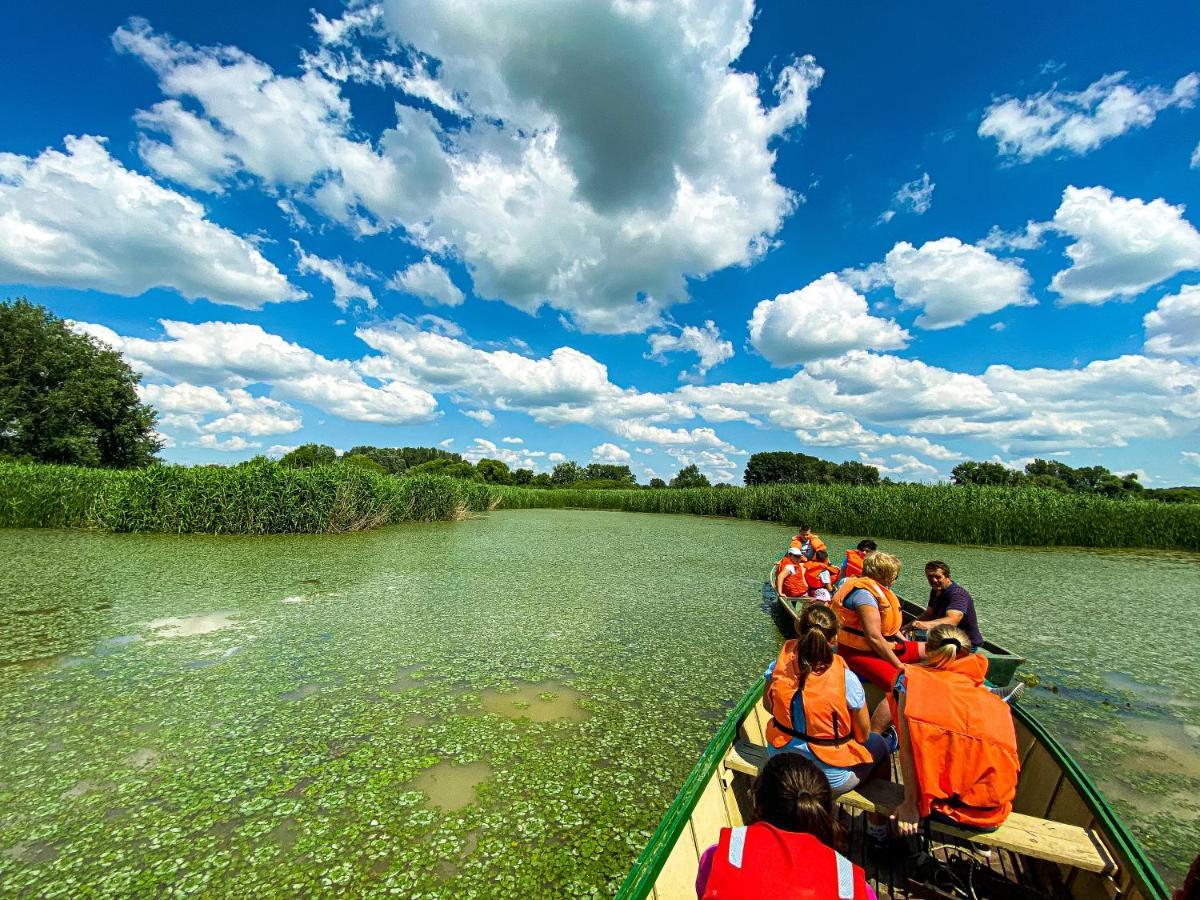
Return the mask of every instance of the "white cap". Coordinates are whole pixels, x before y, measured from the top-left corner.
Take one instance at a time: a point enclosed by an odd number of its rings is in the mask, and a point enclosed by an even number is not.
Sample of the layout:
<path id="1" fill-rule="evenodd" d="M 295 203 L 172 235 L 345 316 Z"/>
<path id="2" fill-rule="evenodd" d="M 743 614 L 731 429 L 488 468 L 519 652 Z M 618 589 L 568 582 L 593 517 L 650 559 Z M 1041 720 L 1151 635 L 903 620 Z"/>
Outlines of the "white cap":
<path id="1" fill-rule="evenodd" d="M 803 555 L 804 551 L 800 548 L 794 547 L 789 547 L 787 553 L 790 554 Z"/>

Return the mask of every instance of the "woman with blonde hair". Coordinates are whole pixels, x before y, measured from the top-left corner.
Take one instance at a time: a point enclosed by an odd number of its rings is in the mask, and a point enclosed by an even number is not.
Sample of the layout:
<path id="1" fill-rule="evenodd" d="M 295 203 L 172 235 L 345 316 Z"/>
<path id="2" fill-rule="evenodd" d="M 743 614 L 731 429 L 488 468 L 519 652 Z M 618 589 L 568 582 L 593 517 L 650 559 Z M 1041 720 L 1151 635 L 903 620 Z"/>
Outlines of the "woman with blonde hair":
<path id="1" fill-rule="evenodd" d="M 838 621 L 830 609 L 816 602 L 806 607 L 801 615 L 796 638 L 785 642 L 776 661 L 767 669 L 763 705 L 772 715 L 766 729 L 768 754 L 797 753 L 813 761 L 825 775 L 833 792 L 839 794 L 853 789 L 868 777 L 877 764 L 897 749 L 882 734 L 872 730 L 863 687 L 835 651 L 839 633 Z"/>
<path id="2" fill-rule="evenodd" d="M 985 655 L 972 653 L 969 635 L 957 627 L 943 623 L 930 630 L 926 659 L 915 665 L 905 665 L 897 678 L 889 700 L 899 739 L 899 755 L 906 796 L 892 814 L 902 834 L 915 834 L 920 820 L 927 817 L 974 831 L 991 831 L 1001 825 L 1011 810 L 1020 767 L 1010 707 L 984 685 L 988 663 Z"/>
<path id="3" fill-rule="evenodd" d="M 864 556 L 862 575 L 842 580 L 832 600 L 832 608 L 841 626 L 838 651 L 852 671 L 885 691 L 890 688 L 902 664 L 919 661 L 924 651 L 924 645 L 920 642 L 906 640 L 901 634 L 903 617 L 900 600 L 891 589 L 899 574 L 900 562 L 896 556 L 876 550 Z"/>

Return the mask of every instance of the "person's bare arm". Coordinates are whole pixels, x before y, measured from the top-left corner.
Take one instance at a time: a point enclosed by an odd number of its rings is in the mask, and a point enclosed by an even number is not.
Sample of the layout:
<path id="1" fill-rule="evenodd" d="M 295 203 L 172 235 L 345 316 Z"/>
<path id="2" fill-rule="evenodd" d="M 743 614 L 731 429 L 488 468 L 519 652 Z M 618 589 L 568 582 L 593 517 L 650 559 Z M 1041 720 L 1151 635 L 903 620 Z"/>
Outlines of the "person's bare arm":
<path id="1" fill-rule="evenodd" d="M 852 736 L 860 743 L 865 743 L 871 731 L 870 724 L 870 718 L 865 705 L 863 707 L 850 710 L 850 720 Z"/>
<path id="2" fill-rule="evenodd" d="M 936 619 L 920 620 L 923 628 L 927 630 L 942 624 L 948 624 L 957 627 L 961 622 L 964 616 L 963 612 L 958 610 L 948 610 L 944 616 Z"/>
<path id="3" fill-rule="evenodd" d="M 932 615 L 932 605 L 928 605 L 922 613 L 917 616 L 914 622 L 926 622 Z"/>
<path id="4" fill-rule="evenodd" d="M 783 582 L 787 575 L 787 567 L 781 566 L 778 571 L 775 585 L 777 596 L 781 598 L 784 598 L 783 587 Z"/>
<path id="5" fill-rule="evenodd" d="M 881 634 L 881 621 L 878 609 L 874 605 L 864 604 L 855 608 L 865 636 L 876 655 L 888 661 L 896 668 L 900 668 L 902 664 L 893 651 L 891 643 Z"/>
<path id="6" fill-rule="evenodd" d="M 905 714 L 906 704 L 906 692 L 901 692 L 898 698 L 898 706 L 895 724 L 899 740 L 899 758 L 904 784 L 904 798 L 900 805 L 893 811 L 891 818 L 896 824 L 901 835 L 915 835 L 919 828 L 920 817 L 917 802 L 919 783 L 915 767 L 910 734 L 907 727 Z"/>

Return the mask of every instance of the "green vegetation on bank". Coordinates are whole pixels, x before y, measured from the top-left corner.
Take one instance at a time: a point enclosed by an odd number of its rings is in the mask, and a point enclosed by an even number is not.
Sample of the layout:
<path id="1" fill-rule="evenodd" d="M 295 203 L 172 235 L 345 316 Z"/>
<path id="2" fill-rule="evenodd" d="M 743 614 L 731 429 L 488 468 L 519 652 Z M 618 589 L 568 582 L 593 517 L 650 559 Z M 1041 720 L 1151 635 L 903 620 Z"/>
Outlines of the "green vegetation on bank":
<path id="1" fill-rule="evenodd" d="M 795 524 L 804 521 L 818 529 L 845 534 L 953 544 L 1141 548 L 1200 550 L 1200 505 L 1117 500 L 1082 494 L 1064 494 L 1050 489 L 908 484 L 870 486 L 813 484 L 739 488 L 609 490 L 534 490 L 517 487 L 499 487 L 501 508 L 571 508 L 723 516 Z"/>
<path id="2" fill-rule="evenodd" d="M 483 484 L 438 476 L 420 475 L 399 478 L 341 464 L 298 469 L 267 461 L 232 467 L 153 466 L 129 470 L 96 469 L 70 466 L 0 463 L 0 527 L 93 527 L 125 532 L 244 534 L 340 532 L 362 530 L 400 522 L 454 520 L 495 505 L 495 490 Z"/>

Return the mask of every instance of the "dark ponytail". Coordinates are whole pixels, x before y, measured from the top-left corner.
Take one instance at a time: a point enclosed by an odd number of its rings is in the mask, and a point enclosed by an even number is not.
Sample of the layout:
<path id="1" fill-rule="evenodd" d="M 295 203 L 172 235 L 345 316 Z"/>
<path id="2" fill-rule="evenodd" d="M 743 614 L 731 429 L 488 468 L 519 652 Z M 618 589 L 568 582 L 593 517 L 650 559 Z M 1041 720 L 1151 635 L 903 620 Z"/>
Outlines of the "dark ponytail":
<path id="1" fill-rule="evenodd" d="M 797 629 L 797 642 L 796 651 L 801 687 L 809 673 L 814 671 L 819 674 L 829 668 L 833 658 L 833 647 L 839 628 L 838 618 L 829 608 L 819 603 L 809 604 L 803 611 Z"/>
<path id="2" fill-rule="evenodd" d="M 754 819 L 786 831 L 811 834 L 830 848 L 837 849 L 842 842 L 842 829 L 835 816 L 832 792 L 826 777 L 815 764 L 801 754 L 786 752 L 771 757 L 755 781 L 753 792 L 754 800 Z"/>

